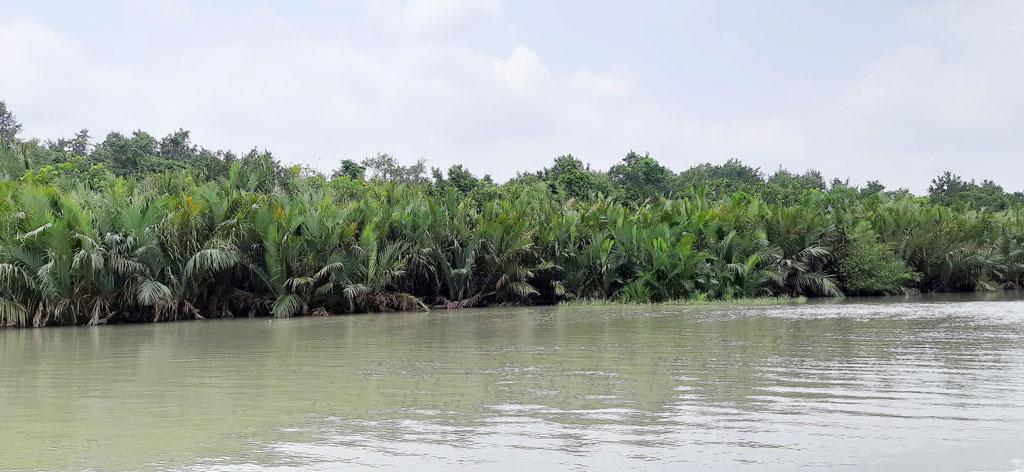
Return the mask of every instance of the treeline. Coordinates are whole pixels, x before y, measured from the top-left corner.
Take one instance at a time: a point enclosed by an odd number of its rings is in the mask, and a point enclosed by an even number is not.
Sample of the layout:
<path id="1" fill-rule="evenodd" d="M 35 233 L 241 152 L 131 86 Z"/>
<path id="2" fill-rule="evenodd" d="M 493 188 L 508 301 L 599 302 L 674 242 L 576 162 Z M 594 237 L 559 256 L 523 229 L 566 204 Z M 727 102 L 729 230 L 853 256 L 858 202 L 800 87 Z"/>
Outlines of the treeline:
<path id="1" fill-rule="evenodd" d="M 991 182 L 973 183 L 947 173 L 935 179 L 928 197 L 887 189 L 875 181 L 861 188 L 836 180 L 827 183 L 816 171 L 763 173 L 738 161 L 703 165 L 675 173 L 647 154 L 631 153 L 606 172 L 593 170 L 572 156 L 560 156 L 547 168 L 499 184 L 456 165 L 444 172 L 421 161 L 407 167 L 384 153 L 358 162 L 346 159 L 330 176 L 300 166 L 284 166 L 268 153 L 254 150 L 241 156 L 192 145 L 187 130 L 156 139 L 146 133 L 112 134 L 95 144 L 84 130 L 71 140 L 18 140 L 17 121 L 4 109 L 0 117 L 0 325 L 31 326 L 242 316 L 289 316 L 507 304 L 542 304 L 581 299 L 657 302 L 678 299 L 728 299 L 763 296 L 829 296 L 1018 288 L 1024 275 L 1024 222 L 1020 193 L 1008 193 Z"/>

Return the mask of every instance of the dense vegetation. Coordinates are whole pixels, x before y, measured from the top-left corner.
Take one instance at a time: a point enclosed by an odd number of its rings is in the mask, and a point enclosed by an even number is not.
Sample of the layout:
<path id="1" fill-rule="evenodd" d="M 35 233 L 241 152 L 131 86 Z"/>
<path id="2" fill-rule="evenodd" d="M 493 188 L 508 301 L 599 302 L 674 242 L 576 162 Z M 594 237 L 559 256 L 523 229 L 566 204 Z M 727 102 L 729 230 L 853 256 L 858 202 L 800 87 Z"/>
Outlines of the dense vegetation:
<path id="1" fill-rule="evenodd" d="M 947 173 L 935 179 L 927 198 L 885 188 L 875 181 L 860 189 L 837 180 L 827 184 L 818 172 L 765 174 L 736 160 L 673 172 L 650 156 L 632 153 L 606 172 L 592 170 L 572 156 L 558 157 L 550 167 L 497 184 L 456 165 L 443 173 L 420 162 L 406 167 L 384 153 L 358 163 L 347 159 L 329 176 L 298 166 L 284 167 L 267 152 L 252 151 L 241 156 L 194 146 L 183 129 L 159 140 L 142 131 L 126 136 L 114 132 L 95 144 L 84 129 L 71 140 L 19 140 L 20 125 L 0 101 L 0 325 L 14 326 L 170 320 L 205 317 L 310 315 L 504 304 L 538 304 L 585 299 L 655 302 L 679 299 L 730 299 L 761 296 L 827 296 L 1018 288 L 1024 275 L 1024 197 L 987 181 L 978 185 Z"/>

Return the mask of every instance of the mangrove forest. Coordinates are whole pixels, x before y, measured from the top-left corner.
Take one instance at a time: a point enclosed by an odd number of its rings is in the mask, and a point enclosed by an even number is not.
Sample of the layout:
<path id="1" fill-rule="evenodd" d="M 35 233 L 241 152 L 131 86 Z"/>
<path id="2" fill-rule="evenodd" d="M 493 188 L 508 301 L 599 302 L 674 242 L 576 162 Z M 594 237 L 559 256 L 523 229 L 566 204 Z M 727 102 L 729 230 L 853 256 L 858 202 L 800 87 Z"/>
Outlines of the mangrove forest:
<path id="1" fill-rule="evenodd" d="M 457 165 L 446 170 L 429 168 L 423 160 L 407 166 L 388 154 L 344 161 L 330 174 L 279 161 L 269 152 L 256 149 L 242 155 L 195 146 L 184 129 L 160 139 L 141 131 L 94 140 L 86 130 L 57 140 L 22 139 L 14 116 L 3 106 L 0 123 L 0 326 L 73 325 L 228 317 L 281 317 L 600 300 L 642 303 L 682 300 L 730 300 L 753 297 L 817 297 L 1017 289 L 1024 276 L 1024 194 L 1005 191 L 990 180 L 978 183 L 938 169 L 926 196 L 874 182 L 859 187 L 840 180 L 827 181 L 819 172 L 763 171 L 736 160 L 701 164 L 676 172 L 646 153 L 631 152 L 608 170 L 593 169 L 572 155 L 559 156 L 547 167 L 499 183 Z"/>

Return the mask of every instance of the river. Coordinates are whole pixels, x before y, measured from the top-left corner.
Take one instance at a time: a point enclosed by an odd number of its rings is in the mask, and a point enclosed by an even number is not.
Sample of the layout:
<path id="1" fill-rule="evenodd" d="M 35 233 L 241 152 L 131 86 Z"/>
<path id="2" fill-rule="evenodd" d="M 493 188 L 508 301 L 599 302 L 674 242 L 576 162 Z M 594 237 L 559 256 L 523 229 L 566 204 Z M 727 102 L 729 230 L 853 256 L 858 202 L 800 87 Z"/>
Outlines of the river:
<path id="1" fill-rule="evenodd" d="M 201 470 L 205 471 L 378 470 L 456 471 L 461 470 L 775 470 L 1024 471 L 1024 299 L 1014 293 L 986 297 L 966 296 L 860 299 L 789 306 L 574 306 L 443 311 L 279 320 L 245 319 L 86 328 L 0 330 L 0 470 Z"/>

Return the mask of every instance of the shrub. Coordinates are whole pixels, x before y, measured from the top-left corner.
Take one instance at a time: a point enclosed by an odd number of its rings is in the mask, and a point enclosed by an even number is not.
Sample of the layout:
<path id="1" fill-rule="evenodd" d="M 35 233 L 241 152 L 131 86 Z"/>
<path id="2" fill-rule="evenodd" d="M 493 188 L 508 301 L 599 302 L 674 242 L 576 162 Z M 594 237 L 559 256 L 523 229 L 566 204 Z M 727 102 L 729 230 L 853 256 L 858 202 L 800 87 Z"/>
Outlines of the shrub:
<path id="1" fill-rule="evenodd" d="M 861 222 L 846 232 L 847 239 L 839 261 L 839 277 L 846 293 L 852 295 L 868 295 L 906 293 L 909 285 L 919 280 L 920 275 L 912 271 L 902 259 L 895 254 L 892 248 L 881 242 L 869 223 Z"/>

